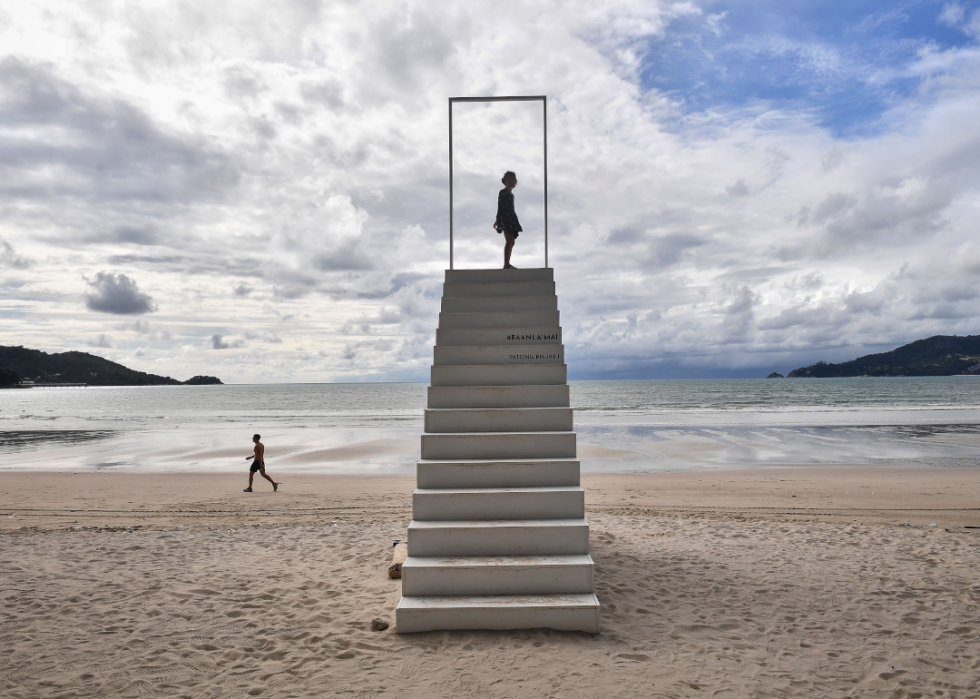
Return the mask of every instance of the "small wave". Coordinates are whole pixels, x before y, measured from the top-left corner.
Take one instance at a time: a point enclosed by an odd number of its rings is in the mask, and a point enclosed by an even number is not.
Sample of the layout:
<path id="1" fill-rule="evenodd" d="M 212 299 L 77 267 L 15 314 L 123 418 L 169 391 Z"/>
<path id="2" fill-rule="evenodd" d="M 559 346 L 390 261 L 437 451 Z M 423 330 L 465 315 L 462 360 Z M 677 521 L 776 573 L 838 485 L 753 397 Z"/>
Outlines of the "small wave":
<path id="1" fill-rule="evenodd" d="M 19 431 L 0 432 L 0 453 L 12 453 L 54 445 L 67 445 L 84 443 L 108 438 L 114 436 L 117 432 L 109 430 L 21 430 Z"/>

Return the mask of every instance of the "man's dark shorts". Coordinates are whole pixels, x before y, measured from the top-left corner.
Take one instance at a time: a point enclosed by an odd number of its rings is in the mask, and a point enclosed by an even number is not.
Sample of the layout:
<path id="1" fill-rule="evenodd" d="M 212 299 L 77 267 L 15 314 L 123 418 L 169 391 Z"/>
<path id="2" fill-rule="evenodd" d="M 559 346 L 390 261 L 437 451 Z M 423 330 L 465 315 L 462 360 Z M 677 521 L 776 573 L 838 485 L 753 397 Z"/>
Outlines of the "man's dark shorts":
<path id="1" fill-rule="evenodd" d="M 264 470 L 264 462 L 257 460 L 253 460 L 250 469 L 250 473 L 254 473 L 260 470 Z"/>

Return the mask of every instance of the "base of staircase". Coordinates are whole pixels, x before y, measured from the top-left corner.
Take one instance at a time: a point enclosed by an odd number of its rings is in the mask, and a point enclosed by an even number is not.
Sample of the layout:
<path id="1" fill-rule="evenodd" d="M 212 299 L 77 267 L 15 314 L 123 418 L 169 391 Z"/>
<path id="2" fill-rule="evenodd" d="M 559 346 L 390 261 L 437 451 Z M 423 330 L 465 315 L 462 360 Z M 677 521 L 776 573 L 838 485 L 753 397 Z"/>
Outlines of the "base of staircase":
<path id="1" fill-rule="evenodd" d="M 595 594 L 571 595 L 509 596 L 435 597 L 403 597 L 396 609 L 396 632 L 401 633 L 413 633 L 438 630 L 506 630 L 540 628 L 598 633 L 600 605 Z"/>
<path id="2" fill-rule="evenodd" d="M 509 595 L 534 596 L 559 594 L 566 595 L 588 594 L 594 591 L 593 571 L 594 563 L 589 554 L 568 556 L 488 557 L 462 557 L 454 558 L 409 556 L 402 566 L 402 594 L 409 597 L 453 596 L 490 596 Z"/>

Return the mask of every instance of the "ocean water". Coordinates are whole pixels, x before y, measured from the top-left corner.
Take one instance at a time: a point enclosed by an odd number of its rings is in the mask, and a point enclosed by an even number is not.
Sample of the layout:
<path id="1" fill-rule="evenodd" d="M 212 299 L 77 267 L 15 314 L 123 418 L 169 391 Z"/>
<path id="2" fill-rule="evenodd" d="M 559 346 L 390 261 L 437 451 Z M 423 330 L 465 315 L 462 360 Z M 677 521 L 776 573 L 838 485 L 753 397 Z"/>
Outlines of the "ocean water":
<path id="1" fill-rule="evenodd" d="M 891 464 L 975 467 L 980 459 L 980 379 L 969 377 L 882 379 L 607 381 L 571 382 L 571 393 L 583 471 L 681 470 L 785 465 Z M 414 473 L 426 396 L 426 384 L 309 384 L 0 390 L 0 469 L 113 470 L 243 470 L 253 433 L 261 433 L 268 450 L 268 468 L 272 470 L 341 473 Z"/>

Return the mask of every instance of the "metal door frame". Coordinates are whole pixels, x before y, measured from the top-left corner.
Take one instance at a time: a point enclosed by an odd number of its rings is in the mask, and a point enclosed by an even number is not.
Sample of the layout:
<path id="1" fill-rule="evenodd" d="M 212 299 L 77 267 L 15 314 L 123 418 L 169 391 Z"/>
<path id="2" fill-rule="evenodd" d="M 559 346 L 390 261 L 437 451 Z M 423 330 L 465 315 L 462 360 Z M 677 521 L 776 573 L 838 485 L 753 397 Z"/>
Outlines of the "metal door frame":
<path id="1" fill-rule="evenodd" d="M 510 96 L 488 97 L 452 97 L 448 99 L 449 123 L 449 242 L 450 270 L 453 270 L 453 240 L 454 224 L 453 201 L 453 104 L 459 102 L 526 102 L 541 101 L 543 108 L 543 145 L 544 167 L 544 242 L 545 268 L 548 268 L 548 204 L 547 151 L 547 95 L 538 96 Z"/>

